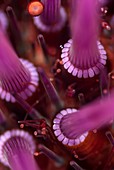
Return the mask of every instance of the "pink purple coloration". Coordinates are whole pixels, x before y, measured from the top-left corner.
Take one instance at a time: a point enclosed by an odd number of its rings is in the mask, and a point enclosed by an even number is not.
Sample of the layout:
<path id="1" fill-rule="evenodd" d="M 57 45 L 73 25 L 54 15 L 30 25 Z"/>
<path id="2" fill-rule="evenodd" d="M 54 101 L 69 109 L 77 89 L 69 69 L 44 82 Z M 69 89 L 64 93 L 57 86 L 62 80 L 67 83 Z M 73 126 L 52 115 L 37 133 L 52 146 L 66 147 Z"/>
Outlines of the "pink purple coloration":
<path id="1" fill-rule="evenodd" d="M 74 161 L 70 161 L 70 165 L 76 170 L 85 170 L 83 169 Z"/>
<path id="2" fill-rule="evenodd" d="M 79 78 L 84 78 L 95 77 L 93 76 L 99 74 L 99 73 L 101 69 L 103 69 L 107 59 L 106 52 L 103 47 L 99 41 L 97 41 L 98 35 L 98 17 L 96 12 L 95 3 L 97 1 L 91 0 L 83 0 L 81 1 L 76 1 L 77 8 L 78 9 L 73 12 L 72 11 L 71 23 L 72 39 L 67 42 L 62 50 L 61 59 L 62 57 L 63 64 L 65 69 L 74 76 L 76 76 Z"/>
<path id="3" fill-rule="evenodd" d="M 61 0 L 41 0 L 41 2 L 42 2 L 44 6 L 44 10 L 42 14 L 40 15 L 42 16 L 34 17 L 34 22 L 37 27 L 41 30 L 45 32 L 54 32 L 59 31 L 64 27 L 66 20 L 67 16 L 66 18 L 66 13 L 62 7 L 61 6 Z"/>
<path id="4" fill-rule="evenodd" d="M 1 136 L 0 137 L 0 160 L 4 165 L 9 167 L 13 170 L 26 170 L 24 169 L 31 170 L 39 170 L 39 168 L 37 166 L 33 156 L 35 149 L 35 144 L 31 135 L 27 132 L 20 130 L 11 130 L 6 132 Z"/>
<path id="5" fill-rule="evenodd" d="M 65 164 L 64 163 L 64 160 L 54 152 L 45 146 L 41 144 L 39 144 L 38 149 L 39 147 L 39 151 L 45 155 L 52 160 L 61 165 Z"/>
<path id="6" fill-rule="evenodd" d="M 69 115 L 66 115 L 62 118 L 61 123 L 61 128 L 63 133 L 70 138 L 76 138 L 80 135 L 88 131 L 92 130 L 97 129 L 105 125 L 110 123 L 110 121 L 114 119 L 114 106 L 113 102 L 114 98 L 114 94 L 109 98 L 105 98 L 101 100 L 99 100 L 89 105 L 84 107 L 77 112 L 75 112 Z"/>
<path id="7" fill-rule="evenodd" d="M 56 107 L 56 108 L 60 110 L 63 106 L 62 105 L 61 99 L 60 99 L 58 94 L 52 83 L 51 83 L 44 70 L 40 67 L 38 67 L 38 72 L 40 76 L 41 80 L 42 83 L 51 101 Z"/>
<path id="8" fill-rule="evenodd" d="M 49 0 L 51 1 L 47 0 L 41 0 L 41 1 L 44 5 L 44 10 L 42 14 L 41 15 L 41 20 L 47 25 L 53 25 L 57 23 L 58 21 L 59 23 L 60 15 L 60 10 L 61 4 L 61 0 Z"/>
<path id="9" fill-rule="evenodd" d="M 4 11 L 0 10 L 0 26 L 3 32 L 6 32 L 8 27 L 8 23 L 9 25 L 7 17 Z"/>
<path id="10" fill-rule="evenodd" d="M 103 5 L 105 5 L 108 1 L 109 0 L 97 0 Z"/>
<path id="11" fill-rule="evenodd" d="M 32 63 L 31 63 L 26 60 L 22 59 L 18 59 L 18 58 L 15 52 L 14 52 L 7 39 L 1 30 L 0 31 L 0 39 L 1 37 L 0 46 L 0 95 L 1 99 L 5 99 L 7 101 L 15 102 L 15 98 L 10 94 L 15 93 L 20 93 L 21 96 L 25 99 L 30 96 L 31 96 L 34 91 L 36 90 L 36 86 L 38 85 L 38 74 L 35 67 L 34 67 Z"/>
<path id="12" fill-rule="evenodd" d="M 83 142 L 84 142 L 84 141 L 88 134 L 88 132 L 85 133 L 80 135 L 81 136 L 74 137 L 76 136 L 71 136 L 69 132 L 69 134 L 65 132 L 69 129 L 64 130 L 66 129 L 63 128 L 62 121 L 63 119 L 64 121 L 64 117 L 68 116 L 69 118 L 71 114 L 75 113 L 77 116 L 77 110 L 73 108 L 71 109 L 72 108 L 68 108 L 64 110 L 62 110 L 58 113 L 53 121 L 53 127 L 54 133 L 57 138 L 61 143 L 62 141 L 62 144 L 70 146 L 78 145 Z M 67 123 L 67 126 L 69 126 L 69 120 Z M 72 135 L 72 132 L 71 133 Z"/>

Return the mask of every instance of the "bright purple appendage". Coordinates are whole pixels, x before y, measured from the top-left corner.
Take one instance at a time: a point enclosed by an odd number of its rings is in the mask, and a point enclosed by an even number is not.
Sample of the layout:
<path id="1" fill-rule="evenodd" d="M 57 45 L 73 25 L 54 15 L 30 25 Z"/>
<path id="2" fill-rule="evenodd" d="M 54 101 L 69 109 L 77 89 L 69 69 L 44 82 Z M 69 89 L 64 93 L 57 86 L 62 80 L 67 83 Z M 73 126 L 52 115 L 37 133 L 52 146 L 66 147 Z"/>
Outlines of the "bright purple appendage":
<path id="1" fill-rule="evenodd" d="M 61 129 L 65 136 L 71 138 L 75 138 L 80 135 L 84 133 L 85 132 L 96 129 L 109 123 L 110 123 L 111 119 L 112 121 L 114 117 L 114 94 L 109 98 L 105 98 L 101 101 L 97 101 L 87 106 L 86 106 L 79 111 L 77 112 L 75 112 L 69 115 L 65 115 L 61 121 Z"/>

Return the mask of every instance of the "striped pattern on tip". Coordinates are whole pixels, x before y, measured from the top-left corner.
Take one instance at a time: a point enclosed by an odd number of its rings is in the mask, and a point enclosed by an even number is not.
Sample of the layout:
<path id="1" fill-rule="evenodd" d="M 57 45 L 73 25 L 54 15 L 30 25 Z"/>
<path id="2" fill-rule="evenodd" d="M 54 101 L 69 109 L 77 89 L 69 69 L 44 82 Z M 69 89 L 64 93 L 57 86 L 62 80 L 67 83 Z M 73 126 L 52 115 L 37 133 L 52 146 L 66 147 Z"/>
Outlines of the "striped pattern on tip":
<path id="1" fill-rule="evenodd" d="M 24 59 L 20 59 L 20 60 L 23 65 L 28 71 L 30 75 L 30 80 L 29 84 L 25 85 L 24 86 L 26 86 L 26 88 L 20 92 L 19 91 L 20 96 L 24 99 L 26 99 L 31 96 L 33 92 L 35 92 L 37 85 L 38 87 L 39 78 L 38 74 L 36 70 L 36 69 L 32 63 Z M 11 94 L 12 92 L 5 90 L 1 85 L 0 88 L 0 98 L 7 101 L 8 102 L 12 102 L 12 103 L 16 102 L 16 101 L 12 94 Z M 7 89 L 10 89 L 11 84 L 7 82 L 6 82 L 7 84 L 6 85 Z M 21 86 L 23 87 L 23 86 L 22 84 Z M 13 81 L 12 83 L 14 83 Z M 21 78 L 21 75 L 20 76 Z M 17 92 L 18 94 L 18 91 Z"/>
<path id="2" fill-rule="evenodd" d="M 88 134 L 88 132 L 87 132 L 83 134 L 77 138 L 75 139 L 71 139 L 67 137 L 62 133 L 61 126 L 61 121 L 64 116 L 69 114 L 73 114 L 72 113 L 77 111 L 77 110 L 73 108 L 71 109 L 72 108 L 68 108 L 64 110 L 62 110 L 58 113 L 53 121 L 53 125 L 54 135 L 57 137 L 58 141 L 63 142 L 61 143 L 65 145 L 72 146 L 78 145 L 83 142 L 84 142 L 84 141 Z"/>
<path id="3" fill-rule="evenodd" d="M 40 15 L 42 22 L 46 24 L 47 25 L 53 25 L 58 22 L 58 21 L 60 18 L 60 12 L 61 4 L 61 0 L 41 0 L 42 4 L 44 5 L 44 9 L 41 15 Z"/>
<path id="4" fill-rule="evenodd" d="M 27 150 L 32 154 L 34 154 L 36 148 L 35 143 L 32 136 L 29 133 L 22 130 L 18 130 L 18 129 L 16 130 L 10 130 L 6 131 L 3 135 L 0 136 L 0 162 L 4 164 L 5 166 L 9 166 L 10 168 L 10 165 L 9 165 L 7 156 L 12 156 L 16 153 L 13 151 L 17 148 L 18 149 Z"/>
<path id="5" fill-rule="evenodd" d="M 64 26 L 66 22 L 67 18 L 66 12 L 65 11 L 63 7 L 61 7 L 60 10 L 60 17 L 61 15 L 59 22 L 53 25 L 45 25 L 42 21 L 40 17 L 40 16 L 33 17 L 34 25 L 35 23 L 36 27 L 42 31 L 47 32 L 53 32 L 60 31 Z"/>
<path id="6" fill-rule="evenodd" d="M 95 66 L 88 69 L 80 69 L 73 65 L 70 60 L 70 54 L 69 56 L 71 45 L 72 47 L 72 39 L 70 40 L 65 44 L 64 45 L 64 49 L 63 47 L 61 57 L 63 64 L 64 68 L 68 71 L 68 73 L 72 74 L 73 76 L 77 76 L 79 78 L 90 78 L 94 77 L 94 76 L 99 74 L 100 72 L 104 67 L 104 65 L 106 65 L 107 56 L 103 46 L 102 45 L 99 41 L 97 42 L 98 48 L 100 54 L 100 58 L 98 62 Z"/>

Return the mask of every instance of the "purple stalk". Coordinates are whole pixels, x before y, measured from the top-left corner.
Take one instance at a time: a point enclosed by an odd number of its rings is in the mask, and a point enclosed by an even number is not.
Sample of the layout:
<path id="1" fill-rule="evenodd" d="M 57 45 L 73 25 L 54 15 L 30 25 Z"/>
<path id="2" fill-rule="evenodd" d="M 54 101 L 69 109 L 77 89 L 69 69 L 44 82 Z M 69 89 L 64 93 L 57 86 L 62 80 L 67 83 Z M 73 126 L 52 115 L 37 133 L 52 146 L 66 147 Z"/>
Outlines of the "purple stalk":
<path id="1" fill-rule="evenodd" d="M 43 145 L 39 144 L 41 145 L 38 145 L 39 151 L 44 154 L 49 158 L 54 161 L 60 165 L 63 165 L 64 163 L 64 162 L 63 158 L 59 156 L 48 148 Z"/>
<path id="2" fill-rule="evenodd" d="M 13 11 L 12 7 L 8 6 L 6 9 L 7 14 L 9 19 L 9 22 L 11 30 L 15 45 L 17 54 L 20 56 L 18 57 L 22 57 L 22 54 L 25 58 L 26 52 L 26 45 L 24 41 L 23 40 L 23 39 L 20 28 L 19 27 L 18 21 L 15 14 L 14 9 Z"/>
<path id="3" fill-rule="evenodd" d="M 106 5 L 108 2 L 108 0 L 99 0 L 100 4 L 102 5 Z"/>
<path id="4" fill-rule="evenodd" d="M 0 35 L 1 39 L 0 44 L 0 75 L 2 87 L 7 91 L 17 92 L 19 89 L 19 92 L 22 88 L 22 83 L 27 82 L 25 83 L 29 83 L 30 79 L 30 76 L 28 72 L 20 62 L 16 54 L 13 50 L 9 44 L 7 39 L 5 37 L 1 31 L 0 30 Z M 17 80 L 21 78 L 21 82 L 20 82 Z M 10 84 L 9 85 L 7 84 L 8 80 Z M 22 77 L 19 77 L 20 76 Z"/>
<path id="5" fill-rule="evenodd" d="M 60 124 L 61 128 L 61 130 L 66 137 L 71 138 L 77 138 L 77 137 L 85 132 L 92 130 L 97 129 L 107 124 L 112 120 L 114 119 L 114 106 L 113 102 L 114 98 L 114 94 L 109 98 L 105 98 L 101 100 L 103 101 L 97 101 L 82 108 L 80 111 L 72 113 L 68 115 L 65 115 L 62 119 Z"/>
<path id="6" fill-rule="evenodd" d="M 41 2 L 42 2 L 44 6 L 44 10 L 42 14 L 41 15 L 41 19 L 44 24 L 48 25 L 52 25 L 56 24 L 59 20 L 60 18 L 60 14 L 61 0 L 41 0 Z"/>
<path id="7" fill-rule="evenodd" d="M 108 132 L 107 130 L 106 135 L 109 141 L 112 145 L 114 148 L 114 139 L 111 132 L 109 130 Z"/>
<path id="8" fill-rule="evenodd" d="M 61 57 L 64 65 L 64 68 L 68 70 L 69 73 L 72 73 L 73 76 L 77 76 L 79 78 L 84 78 L 93 77 L 96 73 L 97 75 L 102 68 L 103 68 L 106 63 L 106 53 L 103 46 L 98 42 L 98 16 L 96 6 L 96 1 L 94 0 L 76 0 L 78 1 L 73 0 L 72 2 L 73 4 L 71 20 L 71 24 L 72 42 L 71 40 L 66 43 L 63 48 Z"/>
<path id="9" fill-rule="evenodd" d="M 64 9 L 61 5 L 61 0 L 41 0 L 41 2 L 42 2 L 44 6 L 44 10 L 40 16 L 36 17 L 34 17 L 34 22 L 35 24 L 38 28 L 39 29 L 44 32 L 56 32 L 61 30 L 64 26 L 66 22 L 67 18 L 67 17 L 66 13 Z"/>
<path id="10" fill-rule="evenodd" d="M 0 10 L 0 26 L 3 32 L 6 33 L 7 31 L 8 23 L 9 25 L 7 17 L 4 11 Z"/>
<path id="11" fill-rule="evenodd" d="M 56 90 L 50 81 L 43 69 L 39 67 L 38 70 L 42 83 L 46 91 L 46 92 L 50 99 L 52 103 L 56 106 L 57 110 L 61 109 L 63 106 L 61 100 L 58 95 Z"/>
<path id="12" fill-rule="evenodd" d="M 49 63 L 49 55 L 46 43 L 44 38 L 42 34 L 39 34 L 38 37 L 38 41 L 41 48 L 43 52 L 46 62 L 47 63 Z"/>
<path id="13" fill-rule="evenodd" d="M 24 169 L 31 170 L 39 170 L 39 168 L 37 166 L 33 156 L 35 149 L 35 144 L 33 140 L 31 135 L 30 135 L 26 132 L 18 130 L 11 130 L 13 131 L 8 131 L 4 134 L 1 136 L 0 141 L 0 159 L 3 164 L 10 167 L 11 169 L 12 170 L 26 170 Z"/>
<path id="14" fill-rule="evenodd" d="M 7 12 L 8 17 L 9 17 L 11 29 L 12 29 L 12 33 L 15 35 L 13 36 L 20 40 L 22 40 L 21 34 L 18 24 L 15 14 L 12 8 L 13 7 L 8 6 L 6 10 Z"/>
<path id="15" fill-rule="evenodd" d="M 67 131 L 69 132 L 69 129 L 71 129 L 72 123 L 73 122 L 68 120 L 66 123 L 65 121 L 66 125 L 64 123 L 64 117 L 66 118 L 68 116 L 70 120 L 70 117 L 73 113 L 78 114 L 76 109 L 72 108 L 68 108 L 63 110 L 62 110 L 58 113 L 53 121 L 53 127 L 54 133 L 57 138 L 60 142 L 63 142 L 61 143 L 68 146 L 72 146 L 79 145 L 81 143 L 83 143 L 88 135 L 88 132 L 84 133 L 79 136 L 75 137 L 71 135 L 72 133 L 73 132 L 68 133 L 67 135 Z M 64 126 L 67 126 L 67 129 L 64 128 Z M 75 120 L 76 119 L 72 120 L 75 121 Z"/>
<path id="16" fill-rule="evenodd" d="M 96 1 L 94 0 L 80 0 L 82 1 L 77 1 L 77 10 L 73 13 L 71 21 L 71 26 L 73 42 L 72 49 L 73 50 L 71 55 L 70 58 L 71 63 L 79 68 L 87 69 L 92 67 L 96 64 L 99 59 L 99 52 L 97 46 L 98 28 L 98 18 L 95 5 L 96 5 Z"/>
<path id="17" fill-rule="evenodd" d="M 33 95 L 32 94 L 32 92 L 34 92 L 38 83 L 38 75 L 34 67 L 31 63 L 26 60 L 19 60 L 19 59 L 16 54 L 13 50 L 10 44 L 5 36 L 1 30 L 0 31 L 0 40 L 1 38 L 0 45 L 0 82 L 1 80 L 0 89 L 0 95 L 2 99 L 7 99 L 5 100 L 14 102 L 15 100 L 13 96 L 9 93 L 20 93 L 21 96 L 25 99 L 29 96 Z"/>
<path id="18" fill-rule="evenodd" d="M 111 167 L 110 162 L 112 161 L 114 152 L 114 139 L 111 132 L 109 131 L 108 131 L 105 133 L 109 141 L 112 145 L 112 147 L 108 155 L 109 155 L 104 167 L 103 170 L 111 169 L 110 167 L 109 169 L 109 164 Z"/>
<path id="19" fill-rule="evenodd" d="M 70 165 L 76 170 L 84 170 L 74 161 L 70 161 Z"/>

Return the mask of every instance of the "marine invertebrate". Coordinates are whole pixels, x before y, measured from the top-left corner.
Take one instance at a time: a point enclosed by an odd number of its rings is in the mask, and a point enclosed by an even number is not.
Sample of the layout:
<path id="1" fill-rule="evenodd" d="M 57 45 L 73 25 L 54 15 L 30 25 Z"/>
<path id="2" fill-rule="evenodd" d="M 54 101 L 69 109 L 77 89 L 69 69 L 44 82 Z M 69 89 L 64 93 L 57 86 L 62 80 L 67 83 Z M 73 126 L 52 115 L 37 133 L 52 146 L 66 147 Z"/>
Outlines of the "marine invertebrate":
<path id="1" fill-rule="evenodd" d="M 91 105 L 91 109 L 87 109 L 88 106 L 81 107 L 92 100 L 101 93 L 103 98 L 107 91 L 107 71 L 105 78 L 104 70 L 103 72 L 107 56 L 103 46 L 98 38 L 98 25 L 99 25 L 95 8 L 95 2 L 101 0 L 76 0 L 63 0 L 61 1 L 66 10 L 68 18 L 71 16 L 71 34 L 72 40 L 69 40 L 67 44 L 65 44 L 61 54 L 62 62 L 60 57 L 60 48 L 57 46 L 64 43 L 69 35 L 69 25 L 68 21 L 63 29 L 58 26 L 62 20 L 60 0 L 52 1 L 58 3 L 60 6 L 53 10 L 54 5 L 50 7 L 52 0 L 36 0 L 36 2 L 41 3 L 44 10 L 42 14 L 34 19 L 39 20 L 43 25 L 40 29 L 40 24 L 37 30 L 31 17 L 39 14 L 38 8 L 33 6 L 31 14 L 27 12 L 26 9 L 27 2 L 32 5 L 35 0 L 21 1 L 15 0 L 10 3 L 16 13 L 17 19 L 17 27 L 19 23 L 21 30 L 15 28 L 15 22 L 12 22 L 15 18 L 12 8 L 7 9 L 10 15 L 9 14 L 10 23 L 13 28 L 8 30 L 15 48 L 19 46 L 19 51 L 27 49 L 28 58 L 37 65 L 42 67 L 45 69 L 39 68 L 33 73 L 35 82 L 31 81 L 31 73 L 34 69 L 28 69 L 25 62 L 20 64 L 19 58 L 15 59 L 13 54 L 8 58 L 10 51 L 8 50 L 6 57 L 1 60 L 3 67 L 0 66 L 0 89 L 2 88 L 0 96 L 8 101 L 16 101 L 16 104 L 5 103 L 14 114 L 16 123 L 21 123 L 19 128 L 24 129 L 25 127 L 28 131 L 32 131 L 36 139 L 37 149 L 33 156 L 38 156 L 37 162 L 40 158 L 42 169 L 46 169 L 55 170 L 54 163 L 62 165 L 61 169 L 68 170 L 70 165 L 75 169 L 104 169 L 104 164 L 109 156 L 110 143 L 108 141 L 105 135 L 105 129 L 113 131 L 113 127 L 109 125 L 109 126 L 102 129 L 97 129 L 101 126 L 108 123 L 112 118 L 109 107 L 106 112 L 107 103 L 112 110 L 114 106 L 106 99 L 101 100 Z M 19 156 L 20 146 L 16 151 L 15 146 L 17 141 L 19 146 L 23 145 L 24 149 L 22 148 L 25 154 L 25 148 L 23 144 L 24 138 L 17 137 L 12 137 L 5 143 L 1 153 L 6 156 L 7 160 L 11 161 L 10 167 L 16 170 L 20 169 L 26 170 L 28 168 L 24 162 L 23 156 L 18 158 L 21 168 L 13 167 L 12 164 L 18 165 L 17 157 L 13 156 L 9 159 L 5 152 L 6 152 L 6 146 L 8 155 L 14 148 Z M 35 90 L 40 77 L 40 87 L 36 89 L 39 91 L 29 99 L 31 100 L 26 101 L 26 94 L 32 94 L 33 90 L 28 91 L 30 87 Z M 105 46 L 109 55 L 110 55 L 108 45 L 111 44 L 110 39 L 104 39 L 104 35 L 102 33 L 102 42 Z M 110 88 L 114 85 L 111 74 Z M 73 1 L 74 5 L 71 12 L 69 9 L 72 2 Z M 19 36 L 22 37 L 23 43 L 25 42 L 25 46 L 19 40 Z M 5 120 L 1 113 L 1 123 L 5 121 Z M 2 131 L 11 127 L 5 125 Z M 66 69 L 66 70 L 63 74 L 62 63 Z M 109 60 L 113 60 L 114 56 L 109 56 Z M 25 117 L 23 113 L 24 109 L 27 112 Z M 108 12 L 107 13 L 107 23 L 109 23 Z M 11 128 L 16 128 L 12 122 Z M 19 56 L 25 57 L 25 55 L 21 53 Z M 17 104 L 20 104 L 19 109 L 16 108 Z M 110 68 L 111 71 L 113 63 L 111 63 L 111 67 L 107 64 Z M 85 79 L 90 77 L 95 77 L 91 79 Z M 77 79 L 76 76 L 79 78 L 86 78 L 84 79 Z M 34 170 L 30 165 L 29 169 Z M 39 46 L 37 43 L 37 38 L 39 41 Z M 13 64 L 10 65 L 10 59 Z M 68 74 L 62 75 L 68 71 Z M 100 76 L 94 76 L 100 73 Z M 9 123 L 10 119 L 6 117 Z M 78 110 L 73 108 L 81 108 Z M 44 159 L 46 159 L 46 163 L 44 163 Z M 10 139 L 12 142 L 8 142 Z M 31 8 L 29 7 L 29 12 Z"/>
<path id="2" fill-rule="evenodd" d="M 60 123 L 64 122 L 61 120 L 64 120 L 64 116 L 70 117 L 70 115 L 74 113 L 76 115 L 77 110 L 73 108 L 71 109 L 72 108 L 68 108 L 64 110 L 61 110 L 56 116 L 53 122 L 53 127 L 54 133 L 58 140 L 64 144 L 65 145 L 71 146 L 78 145 L 84 141 L 88 134 L 88 132 L 86 132 L 83 134 L 76 136 L 71 135 L 75 132 L 72 131 L 71 133 L 65 133 L 70 130 L 68 129 L 66 130 L 62 127 L 64 127 L 64 123 L 62 124 Z M 70 126 L 68 125 L 73 123 L 68 121 L 67 124 L 67 126 Z M 75 122 L 75 119 L 74 120 Z"/>
<path id="3" fill-rule="evenodd" d="M 66 20 L 66 14 L 64 10 L 61 6 L 61 0 L 41 0 L 41 2 L 42 2 L 44 6 L 44 10 L 42 14 L 40 15 L 42 16 L 34 17 L 34 22 L 37 27 L 42 31 L 47 32 L 54 32 L 59 31 L 64 27 Z"/>
<path id="4" fill-rule="evenodd" d="M 81 161 L 85 160 L 89 161 L 91 158 L 95 156 L 96 151 L 98 151 L 98 153 L 102 153 L 105 148 L 104 146 L 106 146 L 107 142 L 106 138 L 103 136 L 100 130 L 96 131 L 96 126 L 93 128 L 90 127 L 96 122 L 97 125 L 97 122 L 100 116 L 96 118 L 95 117 L 93 114 L 93 118 L 87 118 L 83 111 L 83 115 L 81 115 L 80 119 L 77 120 L 78 114 L 80 115 L 80 111 L 77 110 L 72 108 L 68 108 L 63 110 L 62 110 L 58 113 L 53 121 L 53 128 L 54 134 L 59 142 L 65 146 L 67 150 L 68 150 L 73 154 L 75 158 L 81 160 Z M 95 160 L 96 163 L 102 158 L 98 157 L 99 158 Z M 90 162 L 87 163 L 89 163 L 89 167 L 91 167 Z M 81 120 L 85 120 L 86 122 L 86 123 L 83 121 Z M 84 127 L 88 127 L 89 125 L 89 129 Z M 74 164 L 74 167 L 78 166 Z M 102 122 L 101 118 L 100 121 Z M 91 119 L 93 120 L 91 121 L 90 119 Z M 106 121 L 108 120 L 106 119 L 105 119 Z"/>
<path id="5" fill-rule="evenodd" d="M 0 82 L 0 95 L 1 99 L 5 99 L 7 101 L 15 102 L 15 98 L 12 95 L 12 93 L 20 93 L 21 96 L 25 99 L 27 99 L 27 97 L 31 96 L 34 91 L 35 91 L 38 84 L 38 79 L 39 81 L 38 74 L 35 67 L 34 68 L 33 64 L 28 61 L 23 59 L 19 59 L 16 54 L 13 50 L 10 44 L 5 36 L 1 30 L 0 31 L 0 35 L 1 39 L 0 44 Z"/>
<path id="6" fill-rule="evenodd" d="M 61 125 L 62 133 L 63 131 L 66 135 L 67 136 L 71 137 L 76 138 L 82 134 L 88 131 L 92 130 L 97 129 L 107 124 L 109 124 L 110 121 L 113 120 L 114 116 L 114 112 L 113 111 L 114 107 L 113 102 L 114 97 L 112 94 L 110 98 L 104 97 L 104 99 L 96 101 L 82 108 L 76 113 L 75 111 L 69 115 L 65 115 L 62 119 L 61 121 Z"/>
<path id="7" fill-rule="evenodd" d="M 85 1 L 84 0 L 80 1 L 73 1 L 73 5 L 77 5 L 77 10 L 73 8 L 72 16 L 71 19 L 71 23 L 72 39 L 67 42 L 62 50 L 61 58 L 62 58 L 64 68 L 70 73 L 74 76 L 76 76 L 79 78 L 86 78 L 93 77 L 98 74 L 103 69 L 107 59 L 106 52 L 104 48 L 100 42 L 98 40 L 98 18 L 95 5 L 96 5 L 96 1 L 89 0 Z"/>
<path id="8" fill-rule="evenodd" d="M 4 165 L 9 167 L 13 170 L 22 170 L 26 169 L 29 170 L 34 169 L 32 170 L 36 170 L 40 169 L 36 166 L 36 163 L 34 159 L 33 155 L 35 151 L 35 144 L 32 137 L 29 133 L 22 130 L 9 130 L 11 131 L 7 131 L 2 135 L 0 137 L 0 160 Z"/>

